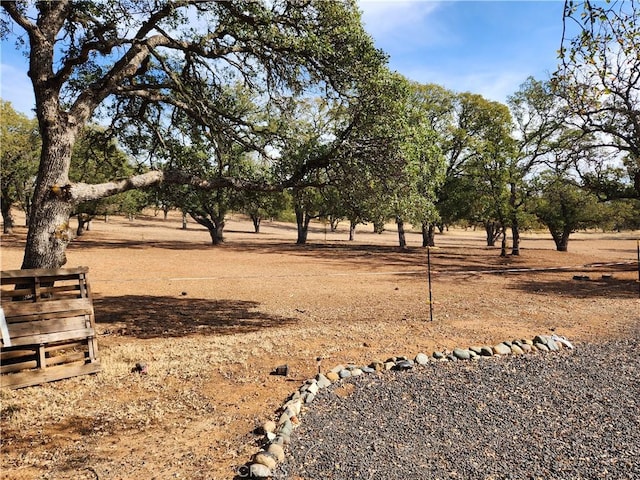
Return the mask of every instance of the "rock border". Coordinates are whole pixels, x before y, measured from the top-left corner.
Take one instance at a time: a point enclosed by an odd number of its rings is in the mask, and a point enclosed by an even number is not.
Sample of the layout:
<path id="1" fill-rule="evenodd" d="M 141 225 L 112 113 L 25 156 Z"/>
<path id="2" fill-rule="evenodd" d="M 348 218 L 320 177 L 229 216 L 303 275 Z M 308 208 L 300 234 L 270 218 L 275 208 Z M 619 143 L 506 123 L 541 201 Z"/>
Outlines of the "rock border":
<path id="1" fill-rule="evenodd" d="M 236 478 L 254 478 L 259 479 L 270 478 L 277 465 L 285 461 L 285 447 L 290 443 L 293 430 L 300 424 L 300 418 L 304 411 L 313 401 L 320 390 L 346 378 L 392 370 L 405 371 L 434 362 L 478 361 L 483 358 L 531 354 L 538 352 L 556 352 L 565 348 L 574 349 L 572 344 L 565 336 L 553 335 L 537 335 L 531 340 L 526 339 L 507 341 L 491 346 L 472 346 L 468 348 L 455 348 L 451 351 L 435 351 L 429 356 L 424 353 L 419 353 L 412 359 L 405 356 L 392 356 L 385 361 L 373 360 L 368 366 L 360 366 L 352 364 L 345 365 L 341 364 L 324 373 L 319 373 L 313 378 L 306 380 L 302 386 L 288 397 L 284 404 L 277 411 L 277 421 L 266 420 L 260 428 L 263 435 L 263 447 L 252 456 L 252 460 L 241 467 Z"/>

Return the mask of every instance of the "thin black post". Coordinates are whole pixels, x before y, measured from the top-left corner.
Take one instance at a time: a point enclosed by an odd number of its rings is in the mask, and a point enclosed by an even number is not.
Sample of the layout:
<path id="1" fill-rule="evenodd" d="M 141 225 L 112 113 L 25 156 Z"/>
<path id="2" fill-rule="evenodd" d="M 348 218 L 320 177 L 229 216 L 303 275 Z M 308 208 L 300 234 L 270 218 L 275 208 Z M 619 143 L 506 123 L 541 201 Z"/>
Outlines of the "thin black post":
<path id="1" fill-rule="evenodd" d="M 637 240 L 637 253 L 638 273 L 638 293 L 640 299 L 640 240 Z"/>
<path id="2" fill-rule="evenodd" d="M 429 305 L 430 321 L 433 321 L 433 310 L 432 291 L 431 272 L 430 251 L 430 247 L 427 247 L 427 253 L 428 273 L 428 277 L 429 299 Z"/>

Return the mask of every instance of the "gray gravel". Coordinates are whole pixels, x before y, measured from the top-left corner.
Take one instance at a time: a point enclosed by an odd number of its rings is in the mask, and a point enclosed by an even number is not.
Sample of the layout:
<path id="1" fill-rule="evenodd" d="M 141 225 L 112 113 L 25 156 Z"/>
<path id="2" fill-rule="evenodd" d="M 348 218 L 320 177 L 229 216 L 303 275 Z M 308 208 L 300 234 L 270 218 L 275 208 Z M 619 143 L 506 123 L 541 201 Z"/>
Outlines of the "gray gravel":
<path id="1" fill-rule="evenodd" d="M 275 479 L 404 479 L 640 479 L 640 352 L 636 339 L 595 345 L 578 345 L 575 351 L 495 358 L 474 362 L 430 363 L 408 372 L 391 372 L 348 379 L 321 391 L 295 431 L 287 451 L 287 459 L 274 473 Z M 336 387 L 350 383 L 356 387 L 355 392 L 344 399 L 335 393 Z"/>

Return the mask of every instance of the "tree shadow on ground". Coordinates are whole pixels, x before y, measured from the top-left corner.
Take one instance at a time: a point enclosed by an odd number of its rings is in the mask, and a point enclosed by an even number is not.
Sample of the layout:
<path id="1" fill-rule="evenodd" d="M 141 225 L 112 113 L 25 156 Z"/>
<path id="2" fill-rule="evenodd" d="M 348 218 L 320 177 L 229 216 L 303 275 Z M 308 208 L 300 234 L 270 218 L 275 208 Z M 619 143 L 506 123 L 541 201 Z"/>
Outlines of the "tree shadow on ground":
<path id="1" fill-rule="evenodd" d="M 94 304 L 96 323 L 103 326 L 103 333 L 131 336 L 139 338 L 180 337 L 196 333 L 224 335 L 238 334 L 252 332 L 272 327 L 279 327 L 295 323 L 297 319 L 271 315 L 258 310 L 260 304 L 256 302 L 235 300 L 220 300 L 132 295 L 96 298 Z"/>
<path id="2" fill-rule="evenodd" d="M 589 298 L 632 299 L 638 298 L 638 282 L 632 279 L 618 279 L 614 278 L 602 279 L 600 274 L 590 275 L 582 272 L 575 277 L 583 277 L 583 279 L 576 279 L 572 274 L 566 273 L 560 278 L 549 279 L 523 278 L 519 281 L 514 283 L 510 288 L 534 294 L 560 296 L 558 297 Z"/>

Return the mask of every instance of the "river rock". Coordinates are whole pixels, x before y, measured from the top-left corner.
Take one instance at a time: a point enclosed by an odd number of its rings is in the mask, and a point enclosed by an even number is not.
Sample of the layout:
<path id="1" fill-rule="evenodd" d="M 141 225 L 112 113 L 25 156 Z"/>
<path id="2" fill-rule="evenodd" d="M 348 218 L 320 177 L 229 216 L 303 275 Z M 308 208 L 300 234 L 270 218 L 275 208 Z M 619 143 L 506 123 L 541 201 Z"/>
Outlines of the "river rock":
<path id="1" fill-rule="evenodd" d="M 393 368 L 394 370 L 403 371 L 408 370 L 413 368 L 413 365 L 411 361 L 407 360 L 401 360 L 397 362 L 396 363 Z"/>
<path id="2" fill-rule="evenodd" d="M 368 367 L 362 367 L 361 369 L 363 373 L 372 374 L 370 373 L 374 373 L 377 371 L 374 368 L 370 367 L 366 366 Z"/>
<path id="3" fill-rule="evenodd" d="M 545 335 L 538 335 L 534 337 L 533 342 L 534 345 L 538 343 L 541 344 L 546 345 L 550 337 L 549 337 Z"/>
<path id="4" fill-rule="evenodd" d="M 277 458 L 272 454 L 264 451 L 257 453 L 254 457 L 254 462 L 264 465 L 271 470 L 275 469 L 277 465 Z"/>
<path id="5" fill-rule="evenodd" d="M 381 371 L 385 369 L 384 364 L 382 361 L 378 360 L 375 360 L 368 366 L 376 371 Z"/>
<path id="6" fill-rule="evenodd" d="M 286 412 L 286 408 L 290 408 L 293 412 L 294 415 L 299 415 L 301 410 L 302 404 L 302 398 L 298 398 L 298 399 L 288 401 L 284 406 Z"/>
<path id="7" fill-rule="evenodd" d="M 319 389 L 319 387 L 317 383 L 312 383 L 314 384 L 309 385 L 307 389 L 307 392 L 315 395 L 316 394 L 318 393 Z"/>
<path id="8" fill-rule="evenodd" d="M 521 347 L 513 343 L 511 347 L 511 352 L 516 355 L 520 355 L 524 354 L 524 352 Z"/>
<path id="9" fill-rule="evenodd" d="M 254 463 L 249 466 L 249 472 L 250 478 L 268 478 L 272 476 L 271 470 L 266 466 L 260 463 Z"/>
<path id="10" fill-rule="evenodd" d="M 331 383 L 331 382 L 326 376 L 321 373 L 320 373 L 316 376 L 317 384 L 317 385 L 320 389 L 328 387 Z"/>
<path id="11" fill-rule="evenodd" d="M 275 457 L 279 463 L 283 462 L 285 458 L 284 448 L 280 445 L 276 444 L 274 444 L 273 443 L 268 446 L 267 451 L 269 453 L 275 456 Z"/>
<path id="12" fill-rule="evenodd" d="M 347 369 L 341 369 L 338 374 L 341 379 L 348 378 L 348 377 L 352 376 L 351 371 Z"/>
<path id="13" fill-rule="evenodd" d="M 463 349 L 459 348 L 455 348 L 453 352 L 454 357 L 458 358 L 460 360 L 469 360 L 470 358 L 470 354 L 468 350 Z"/>
<path id="14" fill-rule="evenodd" d="M 270 420 L 263 422 L 262 429 L 265 434 L 275 432 L 276 426 L 275 422 L 271 420 Z"/>
<path id="15" fill-rule="evenodd" d="M 545 352 L 549 352 L 549 347 L 548 349 L 547 345 L 540 343 L 534 343 L 534 346 L 539 350 Z"/>
<path id="16" fill-rule="evenodd" d="M 426 354 L 422 353 L 418 353 L 415 358 L 415 363 L 419 364 L 420 365 L 425 365 L 429 363 L 429 358 Z"/>
<path id="17" fill-rule="evenodd" d="M 363 373 L 362 369 L 359 368 L 355 368 L 351 370 L 351 376 L 359 376 L 363 374 Z"/>
<path id="18" fill-rule="evenodd" d="M 481 347 L 480 355 L 482 356 L 489 357 L 493 355 L 493 350 L 491 347 L 487 346 L 482 346 L 484 347 Z"/>
<path id="19" fill-rule="evenodd" d="M 562 337 L 557 335 L 553 335 L 552 338 L 557 344 L 562 345 L 570 349 L 573 349 L 574 347 L 571 342 L 564 337 Z"/>
<path id="20" fill-rule="evenodd" d="M 548 344 L 546 344 L 550 351 L 556 351 L 560 350 L 560 348 L 556 342 L 551 338 L 548 338 L 547 343 Z"/>
<path id="21" fill-rule="evenodd" d="M 326 373 L 326 377 L 329 381 L 334 382 L 338 380 L 339 380 L 340 377 L 339 377 L 338 373 L 331 371 Z"/>
<path id="22" fill-rule="evenodd" d="M 470 348 L 469 346 L 469 351 L 476 353 L 478 355 L 482 355 L 482 347 L 480 346 L 471 346 Z"/>
<path id="23" fill-rule="evenodd" d="M 445 356 L 442 352 L 434 351 L 432 355 L 434 359 L 439 360 L 443 359 Z"/>
<path id="24" fill-rule="evenodd" d="M 501 344 L 495 345 L 493 349 L 494 354 L 499 355 L 504 355 L 511 354 L 511 348 L 502 342 Z"/>
<path id="25" fill-rule="evenodd" d="M 335 373 L 339 373 L 340 371 L 345 369 L 346 368 L 345 366 L 341 364 L 336 366 L 332 369 L 330 371 Z"/>

